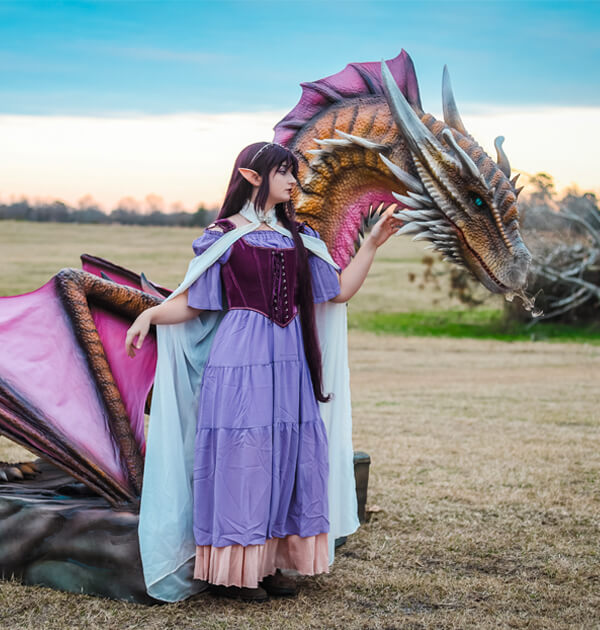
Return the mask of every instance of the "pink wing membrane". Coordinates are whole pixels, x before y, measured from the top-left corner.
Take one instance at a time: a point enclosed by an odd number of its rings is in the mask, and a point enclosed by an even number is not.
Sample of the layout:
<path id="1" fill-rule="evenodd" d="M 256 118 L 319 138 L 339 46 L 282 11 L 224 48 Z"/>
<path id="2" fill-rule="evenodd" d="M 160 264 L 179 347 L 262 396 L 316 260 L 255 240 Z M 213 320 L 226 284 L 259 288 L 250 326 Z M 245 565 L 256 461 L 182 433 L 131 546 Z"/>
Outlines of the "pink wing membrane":
<path id="1" fill-rule="evenodd" d="M 142 454 L 145 454 L 144 421 L 144 410 L 146 398 L 152 386 L 156 362 L 156 339 L 149 335 L 144 342 L 143 346 L 136 354 L 134 362 L 126 355 L 123 343 L 129 323 L 104 309 L 95 306 L 90 309 L 99 334 L 102 340 L 109 364 L 129 416 L 133 432 Z M 144 291 L 162 299 L 171 293 L 170 289 L 148 282 L 144 276 L 104 259 L 83 254 L 81 257 L 83 269 L 87 272 L 106 277 L 117 283 Z"/>
<path id="2" fill-rule="evenodd" d="M 54 282 L 50 281 L 38 290 L 24 295 L 0 298 L 0 375 L 36 407 L 42 410 L 49 427 L 55 426 L 63 436 L 68 436 L 70 443 L 124 487 L 129 485 L 127 474 L 121 464 L 118 450 L 111 435 L 106 411 L 98 395 L 85 358 L 75 339 L 68 319 L 55 292 Z"/>
<path id="3" fill-rule="evenodd" d="M 128 357 L 125 351 L 124 341 L 130 322 L 123 319 L 99 307 L 92 306 L 90 310 L 99 335 L 102 341 L 109 365 L 129 417 L 132 430 L 141 453 L 145 454 L 144 419 L 145 402 L 153 383 L 157 356 L 156 339 L 148 334 L 141 349 L 136 351 L 135 359 Z"/>

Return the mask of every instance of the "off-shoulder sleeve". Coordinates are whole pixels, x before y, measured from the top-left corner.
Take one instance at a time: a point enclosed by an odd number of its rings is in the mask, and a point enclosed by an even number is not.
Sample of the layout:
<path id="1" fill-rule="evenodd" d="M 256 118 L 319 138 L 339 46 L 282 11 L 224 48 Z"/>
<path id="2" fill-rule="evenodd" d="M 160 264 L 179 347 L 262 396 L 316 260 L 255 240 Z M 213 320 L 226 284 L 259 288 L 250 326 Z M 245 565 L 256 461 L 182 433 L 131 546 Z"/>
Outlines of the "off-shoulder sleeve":
<path id="1" fill-rule="evenodd" d="M 229 248 L 216 263 L 212 265 L 189 287 L 188 294 L 188 305 L 194 308 L 204 310 L 223 310 L 222 300 L 221 265 L 225 263 L 231 253 Z M 223 235 L 223 232 L 215 230 L 205 230 L 202 236 L 197 239 L 193 242 L 193 248 L 194 252 L 197 256 L 203 253 Z"/>
<path id="2" fill-rule="evenodd" d="M 319 257 L 309 251 L 309 265 L 311 273 L 314 302 L 317 303 L 325 302 L 339 295 L 340 291 L 339 278 L 336 269 Z M 305 224 L 302 228 L 302 231 L 309 236 L 320 238 L 319 233 Z"/>

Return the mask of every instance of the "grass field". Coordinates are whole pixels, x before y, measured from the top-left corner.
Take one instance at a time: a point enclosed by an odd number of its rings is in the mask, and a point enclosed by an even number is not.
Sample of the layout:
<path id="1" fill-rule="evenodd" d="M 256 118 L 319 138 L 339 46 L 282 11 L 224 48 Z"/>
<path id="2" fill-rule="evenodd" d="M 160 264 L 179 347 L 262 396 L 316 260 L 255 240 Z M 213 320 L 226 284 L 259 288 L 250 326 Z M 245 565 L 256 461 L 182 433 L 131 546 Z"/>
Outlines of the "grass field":
<path id="1" fill-rule="evenodd" d="M 220 601 L 204 594 L 181 604 L 149 608 L 0 582 L 0 629 L 117 628 L 130 629 L 321 628 L 391 629 L 452 628 L 600 628 L 600 443 L 598 403 L 600 347 L 594 343 L 556 343 L 483 339 L 402 336 L 398 328 L 369 333 L 369 321 L 384 321 L 388 312 L 409 318 L 411 312 L 460 311 L 459 303 L 444 300 L 444 290 L 419 289 L 407 274 L 421 274 L 421 248 L 395 238 L 379 254 L 366 285 L 350 306 L 350 338 L 355 448 L 368 452 L 372 459 L 369 493 L 370 521 L 341 548 L 330 575 L 302 580 L 300 596 L 293 600 L 274 600 L 260 606 Z M 36 289 L 60 267 L 78 265 L 78 254 L 84 250 L 147 273 L 153 280 L 173 287 L 185 269 L 194 233 L 190 230 L 0 223 L 0 295 Z M 21 459 L 21 450 L 0 439 L 0 458 Z M 485 311 L 497 311 L 501 306 L 492 301 L 471 318 L 486 318 Z"/>

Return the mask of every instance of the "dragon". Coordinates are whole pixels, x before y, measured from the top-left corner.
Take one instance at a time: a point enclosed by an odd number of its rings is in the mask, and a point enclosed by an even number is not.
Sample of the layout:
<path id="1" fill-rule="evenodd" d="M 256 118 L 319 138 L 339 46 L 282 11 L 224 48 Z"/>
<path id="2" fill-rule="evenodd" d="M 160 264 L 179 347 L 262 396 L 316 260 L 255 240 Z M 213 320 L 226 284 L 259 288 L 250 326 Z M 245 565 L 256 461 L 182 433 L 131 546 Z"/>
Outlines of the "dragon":
<path id="1" fill-rule="evenodd" d="M 151 391 L 156 355 L 156 340 L 150 335 L 133 369 L 123 350 L 124 333 L 130 322 L 144 309 L 160 302 L 170 292 L 139 275 L 101 259 L 82 255 L 84 270 L 65 269 L 34 293 L 0 299 L 0 433 L 41 457 L 36 463 L 0 464 L 0 575 L 19 575 L 23 580 L 79 592 L 84 583 L 86 592 L 147 603 L 137 542 L 138 501 L 143 480 L 144 413 Z M 339 73 L 302 86 L 302 97 L 294 109 L 275 126 L 274 140 L 292 149 L 299 158 L 298 185 L 294 199 L 298 217 L 318 230 L 342 269 L 350 262 L 372 217 L 394 203 L 396 215 L 404 221 L 399 232 L 423 240 L 453 263 L 464 266 L 491 292 L 521 296 L 528 308 L 532 307 L 524 288 L 531 257 L 520 236 L 516 178 L 511 179 L 509 162 L 502 148 L 502 137 L 496 138 L 497 160 L 493 161 L 467 132 L 457 110 L 446 67 L 442 86 L 444 122 L 422 110 L 414 65 L 404 50 L 397 57 L 383 63 L 352 63 Z"/>
<path id="2" fill-rule="evenodd" d="M 423 111 L 414 66 L 405 50 L 387 63 L 349 64 L 341 73 L 304 85 L 300 102 L 275 128 L 275 139 L 293 150 L 299 157 L 299 186 L 294 199 L 299 216 L 318 229 L 338 264 L 345 267 L 358 246 L 374 209 L 398 205 L 397 216 L 406 221 L 399 234 L 412 234 L 414 240 L 425 240 L 448 261 L 466 267 L 491 293 L 519 294 L 529 308 L 530 304 L 523 291 L 531 256 L 520 235 L 517 199 L 521 189 L 516 187 L 518 176 L 511 179 L 510 163 L 502 147 L 504 137 L 496 137 L 497 161 L 492 160 L 466 130 L 456 106 L 448 71 L 445 66 L 442 79 L 443 122 Z"/>

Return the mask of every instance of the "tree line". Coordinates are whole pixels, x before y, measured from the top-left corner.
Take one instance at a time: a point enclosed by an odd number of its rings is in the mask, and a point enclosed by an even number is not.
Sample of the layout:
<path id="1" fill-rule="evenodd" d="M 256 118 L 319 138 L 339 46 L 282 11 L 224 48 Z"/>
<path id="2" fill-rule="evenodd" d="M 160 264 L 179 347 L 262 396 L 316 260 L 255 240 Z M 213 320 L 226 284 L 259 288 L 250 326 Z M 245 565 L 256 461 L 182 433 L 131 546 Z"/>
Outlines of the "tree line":
<path id="1" fill-rule="evenodd" d="M 210 224 L 217 217 L 218 209 L 208 209 L 200 205 L 196 210 L 191 212 L 179 209 L 169 212 L 150 206 L 149 210 L 142 210 L 130 201 L 126 200 L 108 213 L 103 211 L 95 203 L 80 203 L 78 208 L 72 207 L 61 201 L 39 201 L 33 202 L 26 199 L 22 199 L 11 203 L 0 203 L 0 220 L 12 220 L 69 223 L 102 224 L 116 223 L 126 225 L 204 227 Z"/>

